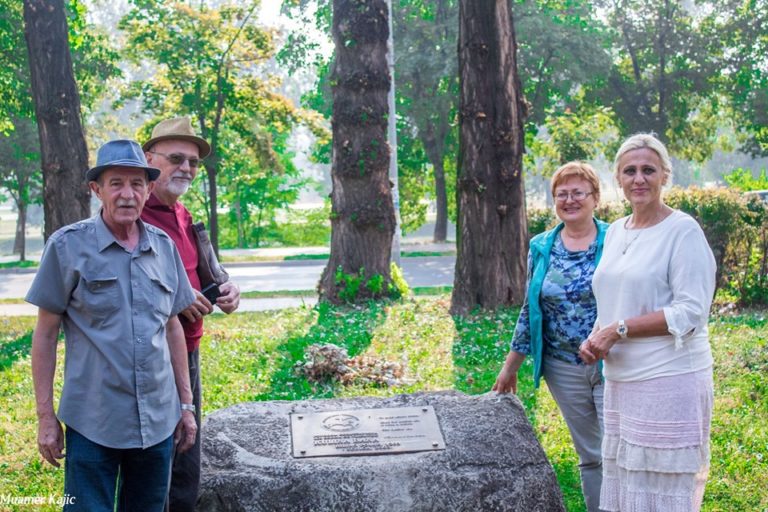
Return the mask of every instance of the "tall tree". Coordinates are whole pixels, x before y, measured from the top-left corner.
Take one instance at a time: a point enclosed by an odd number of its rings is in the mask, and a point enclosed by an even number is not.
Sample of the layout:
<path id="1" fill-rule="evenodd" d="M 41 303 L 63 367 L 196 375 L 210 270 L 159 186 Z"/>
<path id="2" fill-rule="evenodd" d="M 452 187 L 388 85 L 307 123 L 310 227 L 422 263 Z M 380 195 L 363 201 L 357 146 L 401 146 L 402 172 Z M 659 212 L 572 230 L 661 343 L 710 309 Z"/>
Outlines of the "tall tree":
<path id="1" fill-rule="evenodd" d="M 74 77 L 68 37 L 67 19 L 62 0 L 24 0 L 25 37 L 27 42 L 31 83 L 40 141 L 44 194 L 44 235 L 46 239 L 58 228 L 90 216 L 90 193 L 82 174 L 88 165 L 88 153 L 81 122 L 80 97 Z"/>
<path id="2" fill-rule="evenodd" d="M 712 45 L 710 52 L 722 55 L 721 73 L 718 80 L 721 88 L 730 100 L 737 123 L 748 136 L 743 149 L 754 155 L 768 156 L 768 29 L 768 0 L 719 0 L 711 3 L 713 7 L 705 25 L 705 34 Z"/>
<path id="3" fill-rule="evenodd" d="M 458 248 L 451 311 L 455 314 L 466 314 L 476 306 L 491 308 L 520 303 L 525 293 L 527 232 L 522 167 L 525 108 L 517 69 L 516 44 L 511 8 L 506 0 L 482 1 L 460 0 L 459 21 L 459 63 L 461 90 L 460 124 L 460 142 L 457 187 L 458 224 L 457 228 Z"/>
<path id="4" fill-rule="evenodd" d="M 597 91 L 597 99 L 615 111 L 623 135 L 644 131 L 655 131 L 677 155 L 700 161 L 706 160 L 713 151 L 717 126 L 715 110 L 716 96 L 715 78 L 720 70 L 720 62 L 710 50 L 712 46 L 706 33 L 702 31 L 702 16 L 694 5 L 672 0 L 599 0 L 598 4 L 604 8 L 614 36 L 612 44 L 617 55 L 605 86 Z"/>
<path id="5" fill-rule="evenodd" d="M 332 208 L 331 223 L 332 229 L 330 258 L 320 280 L 319 289 L 321 299 L 336 302 L 380 297 L 388 293 L 390 281 L 390 254 L 395 225 L 395 216 L 391 186 L 388 178 L 389 152 L 387 141 L 387 95 L 390 85 L 386 56 L 388 33 L 387 7 L 384 0 L 333 0 L 333 38 L 335 45 L 335 57 L 332 74 L 333 90 Z"/>
<path id="6" fill-rule="evenodd" d="M 399 3 L 394 31 L 397 83 L 397 94 L 403 98 L 398 105 L 403 107 L 401 113 L 416 129 L 417 136 L 432 167 L 436 216 L 433 237 L 434 242 L 444 242 L 447 236 L 448 204 L 446 177 L 446 159 L 456 151 L 457 140 L 454 120 L 458 101 L 458 76 L 456 54 L 458 6 L 456 0 L 438 0 L 430 2 L 417 1 Z M 404 142 L 409 142 L 408 138 L 399 138 Z"/>
<path id="7" fill-rule="evenodd" d="M 298 110 L 283 96 L 274 92 L 280 83 L 273 77 L 264 77 L 262 66 L 273 55 L 272 32 L 256 25 L 255 15 L 259 1 L 250 1 L 241 6 L 217 2 L 213 8 L 202 1 L 193 6 L 183 2 L 168 2 L 161 0 L 131 0 L 133 7 L 118 25 L 128 36 L 126 50 L 128 57 L 138 64 L 148 61 L 155 63 L 154 76 L 145 80 L 131 82 L 123 97 L 141 99 L 143 110 L 155 116 L 150 125 L 166 116 L 189 115 L 197 125 L 199 132 L 211 145 L 211 155 L 204 161 L 207 178 L 205 199 L 212 243 L 218 249 L 219 174 L 232 170 L 239 173 L 245 171 L 239 163 L 227 166 L 227 150 L 250 153 L 249 175 L 283 173 L 282 160 L 275 154 L 273 140 L 276 131 L 283 133 L 301 121 L 313 129 L 322 131 L 310 116 Z M 222 135 L 226 132 L 230 140 L 223 144 Z M 239 202 L 233 208 L 248 207 Z M 234 161 L 239 155 L 231 155 Z"/>

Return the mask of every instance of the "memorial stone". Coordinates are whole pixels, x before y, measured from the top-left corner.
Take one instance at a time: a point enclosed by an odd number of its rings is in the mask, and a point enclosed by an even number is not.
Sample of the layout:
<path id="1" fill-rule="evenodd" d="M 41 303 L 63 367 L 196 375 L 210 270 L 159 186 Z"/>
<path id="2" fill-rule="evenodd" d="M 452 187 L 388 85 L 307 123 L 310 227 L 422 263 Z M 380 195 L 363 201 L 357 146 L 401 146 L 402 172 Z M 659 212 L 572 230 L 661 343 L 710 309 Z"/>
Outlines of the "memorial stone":
<path id="1" fill-rule="evenodd" d="M 436 511 L 503 511 L 556 512 L 565 510 L 555 476 L 518 399 L 512 395 L 490 394 L 475 396 L 449 391 L 395 396 L 390 398 L 362 397 L 343 399 L 243 403 L 213 413 L 205 421 L 203 433 L 203 475 L 198 510 L 206 512 L 317 511 Z M 437 446 L 420 451 L 338 456 L 325 456 L 294 452 L 291 422 L 312 419 L 306 415 L 323 414 L 341 431 L 366 422 L 368 411 L 382 408 L 403 409 L 404 417 L 415 416 L 415 411 L 433 410 L 443 439 L 434 440 Z M 321 433 L 309 433 L 320 439 L 320 448 L 326 442 Z"/>

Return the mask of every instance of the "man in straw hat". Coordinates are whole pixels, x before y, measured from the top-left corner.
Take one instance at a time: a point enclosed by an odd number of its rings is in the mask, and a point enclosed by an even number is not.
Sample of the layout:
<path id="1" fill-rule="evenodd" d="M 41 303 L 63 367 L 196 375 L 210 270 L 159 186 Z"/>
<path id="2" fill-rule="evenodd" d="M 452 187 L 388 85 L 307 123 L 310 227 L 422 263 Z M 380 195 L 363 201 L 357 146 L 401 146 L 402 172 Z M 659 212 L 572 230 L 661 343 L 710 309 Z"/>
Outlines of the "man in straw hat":
<path id="1" fill-rule="evenodd" d="M 182 328 L 176 315 L 194 301 L 194 295 L 174 243 L 164 232 L 140 221 L 140 213 L 160 172 L 148 164 L 137 142 L 127 140 L 113 140 L 99 148 L 96 166 L 85 173 L 90 188 L 103 204 L 96 216 L 59 229 L 47 241 L 40 266 L 25 300 L 40 307 L 32 342 L 32 366 L 38 421 L 38 449 L 45 460 L 58 467 L 66 446 L 64 511 L 112 510 L 117 499 L 122 511 L 161 511 L 167 496 L 174 439 L 181 451 L 193 445 L 197 429 L 193 413 L 181 409 L 192 402 Z M 52 405 L 58 331 L 63 324 L 65 339 L 64 383 L 57 416 Z"/>
<path id="2" fill-rule="evenodd" d="M 161 121 L 154 128 L 150 139 L 142 145 L 148 162 L 161 171 L 142 215 L 143 220 L 166 231 L 176 244 L 189 279 L 196 293 L 196 301 L 179 315 L 184 330 L 188 354 L 188 363 L 198 426 L 201 418 L 201 391 L 199 349 L 200 339 L 203 333 L 203 317 L 212 312 L 214 303 L 226 314 L 235 311 L 239 304 L 240 292 L 235 282 L 227 281 L 218 286 L 219 297 L 209 296 L 211 300 L 202 293 L 200 258 L 191 215 L 179 199 L 190 187 L 200 167 L 201 160 L 210 154 L 210 145 L 195 133 L 188 117 L 179 117 Z M 187 452 L 177 454 L 174 459 L 169 497 L 169 511 L 194 511 L 200 484 L 200 428 L 194 446 Z"/>

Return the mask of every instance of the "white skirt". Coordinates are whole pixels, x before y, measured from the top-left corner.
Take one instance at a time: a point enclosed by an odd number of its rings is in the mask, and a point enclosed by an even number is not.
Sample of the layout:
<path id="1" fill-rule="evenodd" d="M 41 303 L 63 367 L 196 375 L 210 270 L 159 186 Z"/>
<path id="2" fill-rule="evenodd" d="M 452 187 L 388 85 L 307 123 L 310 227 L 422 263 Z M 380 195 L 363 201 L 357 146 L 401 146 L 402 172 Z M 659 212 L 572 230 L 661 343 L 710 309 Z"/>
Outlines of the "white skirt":
<path id="1" fill-rule="evenodd" d="M 599 507 L 606 511 L 635 512 L 687 512 L 700 510 L 709 466 L 709 444 L 713 397 L 712 367 L 696 372 L 635 382 L 606 381 L 604 395 L 603 478 Z"/>

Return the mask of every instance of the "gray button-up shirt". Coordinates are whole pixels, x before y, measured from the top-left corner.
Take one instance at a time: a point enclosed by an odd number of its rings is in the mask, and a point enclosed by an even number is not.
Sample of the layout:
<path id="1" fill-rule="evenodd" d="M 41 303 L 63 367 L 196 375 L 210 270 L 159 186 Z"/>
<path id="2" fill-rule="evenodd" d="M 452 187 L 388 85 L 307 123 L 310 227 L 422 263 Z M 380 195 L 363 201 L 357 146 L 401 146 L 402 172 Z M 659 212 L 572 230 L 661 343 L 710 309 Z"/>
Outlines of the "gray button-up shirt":
<path id="1" fill-rule="evenodd" d="M 174 243 L 164 231 L 139 221 L 140 241 L 131 253 L 120 245 L 104 223 L 100 212 L 92 218 L 64 227 L 52 235 L 46 244 L 37 274 L 26 297 L 27 301 L 50 312 L 62 315 L 65 338 L 64 384 L 58 412 L 59 419 L 92 441 L 104 446 L 121 449 L 153 446 L 171 435 L 180 417 L 180 406 L 166 338 L 166 324 L 169 318 L 189 306 L 195 298 Z"/>

